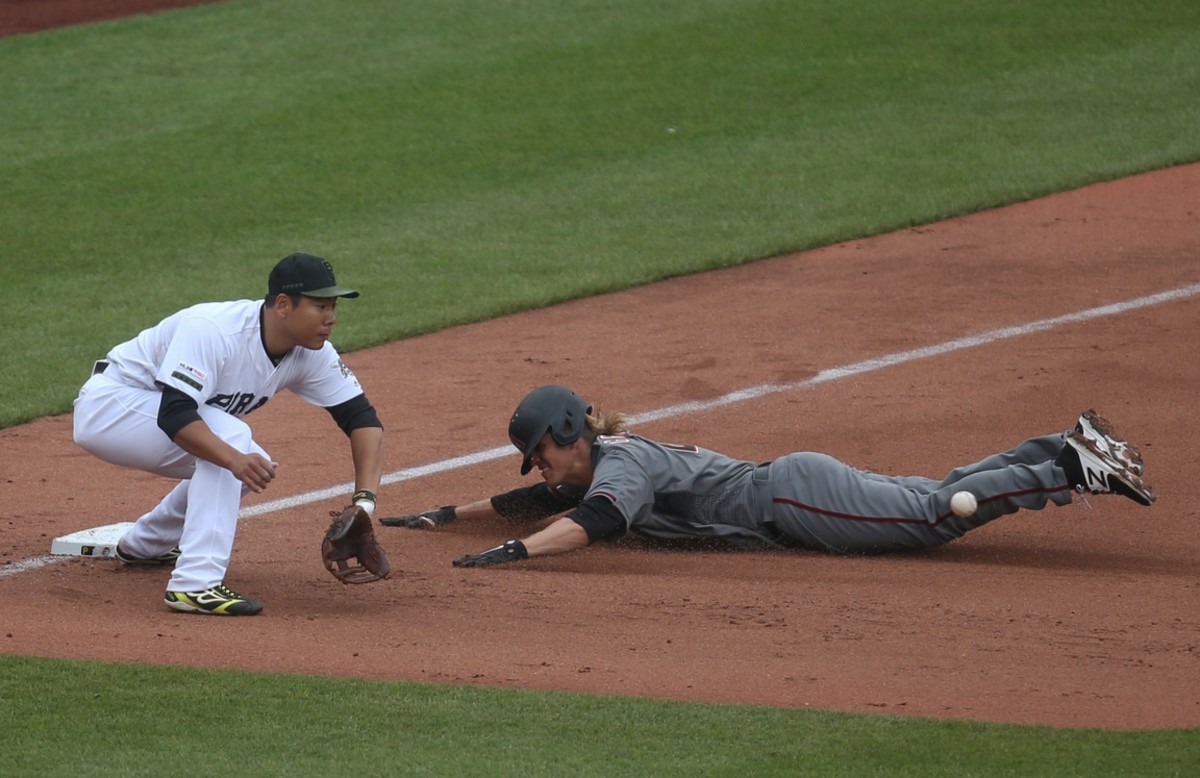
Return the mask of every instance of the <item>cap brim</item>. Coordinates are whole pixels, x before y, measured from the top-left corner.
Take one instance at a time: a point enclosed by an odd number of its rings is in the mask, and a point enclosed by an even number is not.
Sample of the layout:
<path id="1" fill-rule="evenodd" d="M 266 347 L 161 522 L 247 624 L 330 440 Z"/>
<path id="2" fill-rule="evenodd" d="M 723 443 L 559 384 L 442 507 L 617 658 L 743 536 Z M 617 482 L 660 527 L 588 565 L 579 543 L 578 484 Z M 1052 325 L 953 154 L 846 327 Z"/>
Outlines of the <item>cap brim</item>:
<path id="1" fill-rule="evenodd" d="M 357 298 L 360 294 L 358 291 L 337 286 L 333 286 L 315 290 L 300 292 L 305 296 L 319 298 L 331 298 L 335 297 L 352 298 Z"/>
<path id="2" fill-rule="evenodd" d="M 532 454 L 532 450 L 529 452 L 524 454 L 524 455 L 520 471 L 521 475 L 525 475 L 529 473 L 532 468 L 531 458 Z"/>
<path id="3" fill-rule="evenodd" d="M 540 440 L 540 436 L 533 442 L 526 446 L 522 446 L 520 440 L 510 433 L 510 441 L 523 456 L 522 462 L 520 470 L 521 475 L 526 475 L 532 469 L 531 457 L 537 447 L 537 444 Z"/>

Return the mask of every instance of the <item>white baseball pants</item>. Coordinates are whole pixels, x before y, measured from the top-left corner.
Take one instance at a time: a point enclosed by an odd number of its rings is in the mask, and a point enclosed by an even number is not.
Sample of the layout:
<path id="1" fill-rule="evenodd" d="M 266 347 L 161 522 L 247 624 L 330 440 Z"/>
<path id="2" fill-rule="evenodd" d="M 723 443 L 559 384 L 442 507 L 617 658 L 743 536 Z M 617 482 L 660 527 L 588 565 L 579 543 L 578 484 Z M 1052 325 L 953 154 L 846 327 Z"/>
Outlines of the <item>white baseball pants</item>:
<path id="1" fill-rule="evenodd" d="M 161 392 L 128 386 L 102 373 L 92 376 L 83 386 L 74 404 L 74 441 L 85 450 L 106 462 L 182 480 L 159 504 L 138 519 L 120 541 L 124 550 L 138 556 L 154 557 L 179 546 L 181 554 L 168 583 L 167 591 L 199 592 L 223 582 L 231 556 L 241 498 L 247 489 L 229 470 L 197 458 L 177 447 L 156 424 Z M 243 453 L 256 452 L 269 460 L 269 456 L 253 439 L 250 427 L 243 421 L 211 406 L 199 406 L 200 417 L 219 438 Z"/>

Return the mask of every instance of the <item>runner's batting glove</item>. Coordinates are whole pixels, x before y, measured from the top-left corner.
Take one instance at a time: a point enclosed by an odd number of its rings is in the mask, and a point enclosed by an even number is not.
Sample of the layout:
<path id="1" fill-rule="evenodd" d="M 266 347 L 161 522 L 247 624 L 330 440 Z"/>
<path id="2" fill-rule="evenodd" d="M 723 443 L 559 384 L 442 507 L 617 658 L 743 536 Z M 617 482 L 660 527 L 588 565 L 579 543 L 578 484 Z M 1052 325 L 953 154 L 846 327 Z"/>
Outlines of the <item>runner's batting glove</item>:
<path id="1" fill-rule="evenodd" d="M 452 522 L 456 519 L 455 510 L 456 506 L 450 505 L 418 514 L 393 517 L 379 518 L 380 523 L 387 526 L 396 526 L 417 529 L 432 529 L 438 526 Z"/>
<path id="2" fill-rule="evenodd" d="M 514 539 L 508 541 L 501 545 L 474 555 L 465 555 L 452 561 L 454 567 L 482 567 L 522 560 L 528 558 L 528 552 L 522 541 Z"/>

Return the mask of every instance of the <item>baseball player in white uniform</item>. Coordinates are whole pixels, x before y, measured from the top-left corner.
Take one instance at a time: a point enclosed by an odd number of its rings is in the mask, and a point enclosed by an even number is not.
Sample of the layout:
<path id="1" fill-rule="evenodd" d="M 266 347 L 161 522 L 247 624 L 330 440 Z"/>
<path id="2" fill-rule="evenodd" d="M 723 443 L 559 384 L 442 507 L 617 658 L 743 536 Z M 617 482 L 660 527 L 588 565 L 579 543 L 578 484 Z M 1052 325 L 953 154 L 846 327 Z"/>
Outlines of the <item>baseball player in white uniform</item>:
<path id="1" fill-rule="evenodd" d="M 382 472 L 382 424 L 359 383 L 330 342 L 338 299 L 359 297 L 359 292 L 338 286 L 330 264 L 320 257 L 299 253 L 280 259 L 269 275 L 266 299 L 197 304 L 176 313 L 114 348 L 97 363 L 74 403 L 74 439 L 78 445 L 104 461 L 181 480 L 159 504 L 138 519 L 118 543 L 116 555 L 123 563 L 173 566 L 164 602 L 174 610 L 222 615 L 256 615 L 264 607 L 260 601 L 239 594 L 225 584 L 243 493 L 263 491 L 276 475 L 277 464 L 257 442 L 244 418 L 284 388 L 328 411 L 349 438 L 356 485 L 352 501 L 373 512 Z"/>
<path id="2" fill-rule="evenodd" d="M 948 542 L 1006 514 L 1070 503 L 1076 493 L 1118 494 L 1148 507 L 1156 498 L 1141 479 L 1144 465 L 1138 448 L 1116 437 L 1110 423 L 1092 410 L 1081 415 L 1074 429 L 1031 438 L 1006 451 L 956 469 L 941 479 L 864 472 L 818 452 L 795 452 L 766 463 L 743 461 L 693 445 L 665 444 L 627 433 L 622 414 L 592 415 L 592 407 L 565 386 L 543 386 L 524 397 L 509 422 L 509 438 L 523 455 L 521 474 L 537 468 L 544 482 L 464 506 L 447 506 L 418 515 L 382 518 L 384 526 L 433 527 L 460 518 L 540 519 L 566 511 L 563 517 L 531 535 L 453 560 L 456 567 L 479 567 L 579 549 L 598 540 L 615 540 L 630 531 L 662 539 L 711 538 L 737 546 L 802 548 L 836 554 L 877 553 L 929 548 Z M 953 497 L 964 491 L 972 496 L 970 513 L 955 510 Z"/>

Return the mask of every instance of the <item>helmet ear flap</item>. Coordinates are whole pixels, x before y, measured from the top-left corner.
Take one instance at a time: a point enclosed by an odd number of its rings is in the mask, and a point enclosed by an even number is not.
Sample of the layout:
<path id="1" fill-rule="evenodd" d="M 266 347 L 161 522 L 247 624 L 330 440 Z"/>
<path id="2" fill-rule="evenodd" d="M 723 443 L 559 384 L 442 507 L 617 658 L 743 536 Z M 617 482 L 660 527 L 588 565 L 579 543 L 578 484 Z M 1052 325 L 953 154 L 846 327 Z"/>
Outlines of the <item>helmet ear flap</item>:
<path id="1" fill-rule="evenodd" d="M 550 430 L 555 441 L 560 445 L 566 446 L 578 439 L 586 428 L 586 414 L 591 411 L 590 405 L 581 415 L 579 407 L 566 406 L 557 424 L 552 426 Z"/>

